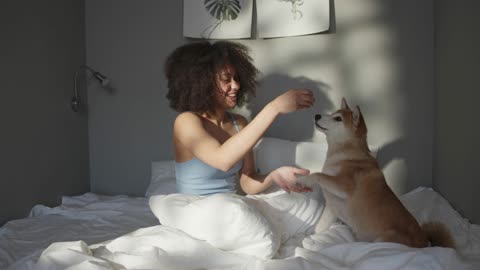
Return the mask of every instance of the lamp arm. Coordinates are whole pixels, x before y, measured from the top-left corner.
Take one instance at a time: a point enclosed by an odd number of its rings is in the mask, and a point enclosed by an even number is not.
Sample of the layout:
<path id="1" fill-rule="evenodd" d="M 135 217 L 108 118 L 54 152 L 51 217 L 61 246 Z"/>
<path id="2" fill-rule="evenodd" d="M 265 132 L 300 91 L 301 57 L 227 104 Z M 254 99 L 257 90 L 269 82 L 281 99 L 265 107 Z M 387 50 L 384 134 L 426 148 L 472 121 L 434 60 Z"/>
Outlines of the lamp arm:
<path id="1" fill-rule="evenodd" d="M 84 68 L 91 72 L 91 73 L 95 73 L 97 72 L 88 66 L 86 65 L 82 65 L 79 67 Z"/>
<path id="2" fill-rule="evenodd" d="M 73 112 L 78 112 L 80 108 L 81 104 L 81 100 L 77 86 L 78 78 L 80 70 L 76 70 L 74 74 L 74 85 L 73 96 L 71 100 L 71 104 Z M 106 87 L 109 83 L 109 79 L 107 77 L 95 70 L 86 65 L 81 65 L 80 68 L 89 71 L 93 76 L 100 83 L 102 87 Z"/>
<path id="3" fill-rule="evenodd" d="M 71 100 L 71 105 L 72 109 L 74 112 L 78 112 L 80 107 L 81 102 L 77 86 L 78 71 L 77 70 L 74 74 L 74 87 L 73 96 Z"/>

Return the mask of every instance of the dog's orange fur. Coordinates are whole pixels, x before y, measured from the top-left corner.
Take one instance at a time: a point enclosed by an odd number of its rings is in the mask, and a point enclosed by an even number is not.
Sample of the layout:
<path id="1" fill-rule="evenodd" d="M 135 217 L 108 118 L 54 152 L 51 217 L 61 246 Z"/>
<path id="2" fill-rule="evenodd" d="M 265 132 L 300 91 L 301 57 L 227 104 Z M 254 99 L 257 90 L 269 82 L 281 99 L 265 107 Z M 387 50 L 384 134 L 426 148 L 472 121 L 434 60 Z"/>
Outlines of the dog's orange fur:
<path id="1" fill-rule="evenodd" d="M 317 127 L 326 134 L 328 143 L 327 158 L 322 173 L 311 174 L 308 178 L 317 181 L 322 188 L 327 205 L 335 215 L 351 227 L 358 240 L 363 241 L 388 242 L 395 242 L 414 247 L 426 247 L 430 244 L 450 247 L 454 247 L 453 239 L 444 225 L 440 223 L 428 223 L 421 226 L 403 205 L 387 184 L 384 176 L 376 160 L 370 153 L 366 138 L 367 130 L 365 122 L 358 106 L 352 112 L 343 98 L 341 109 L 330 115 L 316 121 Z M 332 128 L 330 129 L 321 126 L 323 121 Z M 340 116 L 342 120 L 333 121 L 334 116 Z M 336 134 L 330 134 L 334 128 Z M 328 122 L 330 116 L 332 121 Z"/>

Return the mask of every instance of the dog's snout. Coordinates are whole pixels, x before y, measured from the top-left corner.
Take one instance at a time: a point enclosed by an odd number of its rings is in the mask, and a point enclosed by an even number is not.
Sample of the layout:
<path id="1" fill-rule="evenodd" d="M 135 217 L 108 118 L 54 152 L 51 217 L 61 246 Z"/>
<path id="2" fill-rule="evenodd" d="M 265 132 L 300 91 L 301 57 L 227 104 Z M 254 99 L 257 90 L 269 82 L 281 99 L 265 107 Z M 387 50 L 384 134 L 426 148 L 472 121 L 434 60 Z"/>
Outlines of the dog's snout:
<path id="1" fill-rule="evenodd" d="M 319 121 L 322 117 L 320 114 L 316 114 L 315 117 L 315 121 Z"/>

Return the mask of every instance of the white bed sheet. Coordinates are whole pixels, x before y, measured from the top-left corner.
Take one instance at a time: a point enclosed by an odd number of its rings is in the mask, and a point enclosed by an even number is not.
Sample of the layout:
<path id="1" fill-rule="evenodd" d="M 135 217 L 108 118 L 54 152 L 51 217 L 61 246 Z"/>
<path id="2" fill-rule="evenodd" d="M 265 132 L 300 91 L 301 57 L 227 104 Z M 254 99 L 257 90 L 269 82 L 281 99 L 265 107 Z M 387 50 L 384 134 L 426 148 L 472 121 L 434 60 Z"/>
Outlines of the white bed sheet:
<path id="1" fill-rule="evenodd" d="M 52 208 L 39 205 L 32 209 L 30 218 L 12 221 L 3 226 L 0 231 L 0 269 L 201 269 L 374 269 L 480 269 L 480 226 L 470 223 L 456 212 L 442 196 L 428 188 L 419 188 L 402 196 L 401 200 L 419 221 L 437 220 L 446 224 L 452 232 L 457 243 L 457 250 L 437 247 L 416 249 L 393 243 L 372 243 L 354 242 L 350 229 L 342 224 L 335 224 L 327 231 L 305 237 L 292 238 L 281 247 L 275 259 L 261 259 L 251 256 L 220 250 L 177 229 L 162 225 L 158 225 L 158 221 L 149 208 L 147 199 L 122 196 L 102 196 L 90 193 L 74 197 L 64 197 L 61 206 Z"/>
<path id="2" fill-rule="evenodd" d="M 32 212 L 35 219 L 61 217 L 69 221 L 74 219 L 77 223 L 88 224 L 84 227 L 74 227 L 75 231 L 59 230 L 67 239 L 62 241 L 75 240 L 68 242 L 56 242 L 43 251 L 36 264 L 37 255 L 25 257 L 16 263 L 12 269 L 277 269 L 451 269 L 480 269 L 480 226 L 472 224 L 462 217 L 436 192 L 427 188 L 419 188 L 401 197 L 402 201 L 420 222 L 428 220 L 436 220 L 444 222 L 453 233 L 457 244 L 457 250 L 437 247 L 417 249 L 394 243 L 373 243 L 353 242 L 353 237 L 349 227 L 337 223 L 324 232 L 305 237 L 293 238 L 282 246 L 276 259 L 261 259 L 251 256 L 220 250 L 177 229 L 159 224 L 149 209 L 146 200 L 142 198 L 112 197 L 99 197 L 93 194 L 71 198 L 65 198 L 61 207 L 55 208 L 36 207 Z M 58 228 L 47 229 L 39 234 L 33 233 L 26 245 L 35 244 L 37 249 L 43 247 L 56 236 L 45 241 L 45 235 L 53 234 Z M 4 237 L 3 229 L 1 233 L 1 249 L 5 250 L 4 239 L 19 245 L 23 243 L 18 240 L 14 242 Z M 28 232 L 37 225 L 27 225 L 22 232 Z M 117 236 L 134 228 L 145 227 L 132 232 Z M 101 242 L 109 237 L 113 240 Z M 42 244 L 32 243 L 41 240 Z"/>
<path id="3" fill-rule="evenodd" d="M 0 228 L 0 269 L 30 269 L 43 250 L 53 242 L 70 241 L 81 239 L 88 245 L 115 238 L 140 228 L 156 225 L 158 221 L 149 208 L 146 198 L 137 198 L 125 196 L 103 196 L 91 193 L 87 193 L 79 196 L 63 197 L 60 206 L 52 208 L 41 205 L 33 207 L 28 218 L 10 221 Z"/>

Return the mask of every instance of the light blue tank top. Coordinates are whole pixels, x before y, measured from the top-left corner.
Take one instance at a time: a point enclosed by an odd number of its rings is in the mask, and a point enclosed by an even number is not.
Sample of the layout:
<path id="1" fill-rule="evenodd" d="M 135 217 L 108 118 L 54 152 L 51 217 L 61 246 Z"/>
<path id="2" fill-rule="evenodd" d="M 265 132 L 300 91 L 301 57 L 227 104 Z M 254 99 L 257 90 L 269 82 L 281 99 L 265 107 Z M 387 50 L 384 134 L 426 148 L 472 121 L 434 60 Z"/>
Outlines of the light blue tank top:
<path id="1" fill-rule="evenodd" d="M 213 167 L 194 157 L 192 159 L 185 162 L 175 162 L 176 184 L 177 192 L 182 193 L 200 195 L 205 195 L 217 193 L 232 193 L 236 192 L 236 177 L 243 164 L 243 160 L 241 160 L 236 164 L 227 172 L 222 171 Z M 239 127 L 233 115 L 229 113 L 237 131 L 240 131 Z"/>

